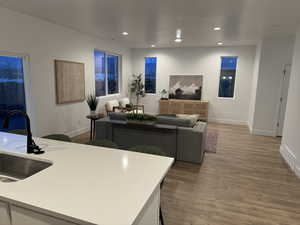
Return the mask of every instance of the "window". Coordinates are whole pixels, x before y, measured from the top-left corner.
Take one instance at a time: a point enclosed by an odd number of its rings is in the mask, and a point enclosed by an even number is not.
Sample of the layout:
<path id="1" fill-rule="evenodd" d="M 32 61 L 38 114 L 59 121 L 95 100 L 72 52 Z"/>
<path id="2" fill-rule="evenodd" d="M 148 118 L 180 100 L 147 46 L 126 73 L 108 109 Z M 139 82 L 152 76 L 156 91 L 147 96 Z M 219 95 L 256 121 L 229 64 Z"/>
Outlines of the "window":
<path id="1" fill-rule="evenodd" d="M 120 68 L 120 59 L 119 61 L 120 56 L 111 54 L 101 51 L 95 50 L 94 52 L 95 64 L 95 86 L 96 96 L 103 96 L 111 94 L 115 94 L 119 93 L 119 86 L 120 78 L 119 80 Z"/>
<path id="2" fill-rule="evenodd" d="M 238 57 L 222 57 L 221 60 L 221 71 L 220 75 L 219 92 L 218 96 L 220 97 L 229 98 L 233 98 L 234 96 L 235 81 L 236 75 L 237 61 Z"/>
<path id="3" fill-rule="evenodd" d="M 15 110 L 20 110 L 26 112 L 25 95 L 24 80 L 23 61 L 23 57 L 14 57 L 0 56 L 0 124 L 2 124 L 5 117 L 8 111 Z M 19 129 L 23 129 L 26 127 L 24 117 L 16 116 L 11 119 L 9 128 L 14 130 Z"/>
<path id="4" fill-rule="evenodd" d="M 157 58 L 155 57 L 146 57 L 145 60 L 145 92 L 148 93 L 156 93 L 156 70 Z"/>

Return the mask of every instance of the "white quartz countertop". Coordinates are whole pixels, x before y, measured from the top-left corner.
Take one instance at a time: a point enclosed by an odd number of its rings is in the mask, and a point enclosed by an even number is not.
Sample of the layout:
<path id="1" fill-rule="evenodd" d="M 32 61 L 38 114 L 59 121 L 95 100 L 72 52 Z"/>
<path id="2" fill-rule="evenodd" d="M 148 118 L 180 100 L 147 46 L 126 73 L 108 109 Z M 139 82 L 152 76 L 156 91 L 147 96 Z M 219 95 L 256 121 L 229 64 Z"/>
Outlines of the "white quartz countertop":
<path id="1" fill-rule="evenodd" d="M 13 154 L 21 154 L 25 157 L 34 158 L 53 162 L 52 166 L 26 179 L 11 183 L 0 183 L 0 199 L 7 201 L 20 206 L 24 206 L 54 215 L 63 219 L 89 224 L 110 225 L 131 225 L 141 212 L 144 206 L 156 188 L 160 183 L 173 163 L 173 159 L 171 158 L 131 152 L 106 148 L 50 140 L 39 138 L 35 138 L 36 143 L 47 153 L 40 155 L 26 155 L 26 137 L 24 136 L 11 134 L 0 132 L 0 152 L 3 151 Z"/>

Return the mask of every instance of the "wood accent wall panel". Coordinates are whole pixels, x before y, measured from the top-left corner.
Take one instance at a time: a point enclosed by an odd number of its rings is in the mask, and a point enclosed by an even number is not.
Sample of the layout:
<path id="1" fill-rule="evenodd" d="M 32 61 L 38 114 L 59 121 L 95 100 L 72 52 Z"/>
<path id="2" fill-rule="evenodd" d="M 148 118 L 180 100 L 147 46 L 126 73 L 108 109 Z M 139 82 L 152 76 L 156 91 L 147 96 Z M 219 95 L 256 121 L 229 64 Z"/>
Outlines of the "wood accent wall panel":
<path id="1" fill-rule="evenodd" d="M 208 118 L 209 102 L 207 101 L 184 100 L 177 100 L 173 99 L 171 100 L 160 100 L 159 104 L 159 108 L 160 114 L 198 114 L 200 115 L 200 119 L 207 122 Z"/>

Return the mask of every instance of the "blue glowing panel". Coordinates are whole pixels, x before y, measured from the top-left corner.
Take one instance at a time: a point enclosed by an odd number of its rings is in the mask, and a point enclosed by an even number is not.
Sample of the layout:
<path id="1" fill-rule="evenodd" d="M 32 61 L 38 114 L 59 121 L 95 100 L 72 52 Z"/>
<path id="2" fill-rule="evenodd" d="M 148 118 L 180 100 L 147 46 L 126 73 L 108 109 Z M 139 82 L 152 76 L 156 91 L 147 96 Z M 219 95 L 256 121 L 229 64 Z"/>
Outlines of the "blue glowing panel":
<path id="1" fill-rule="evenodd" d="M 157 58 L 155 57 L 146 57 L 145 60 L 145 92 L 148 93 L 156 93 L 156 76 Z"/>
<path id="2" fill-rule="evenodd" d="M 233 98 L 234 96 L 235 83 L 236 75 L 237 63 L 238 57 L 222 57 L 220 77 L 219 90 L 218 96 L 220 97 L 229 98 Z"/>
<path id="3" fill-rule="evenodd" d="M 0 128 L 2 128 L 3 119 L 6 115 L 8 111 L 15 110 L 20 110 L 26 112 L 25 90 L 24 85 L 23 59 L 19 57 L 14 57 L 0 56 Z M 25 129 L 25 122 L 23 117 L 17 116 L 11 119 L 10 126 L 10 130 Z"/>

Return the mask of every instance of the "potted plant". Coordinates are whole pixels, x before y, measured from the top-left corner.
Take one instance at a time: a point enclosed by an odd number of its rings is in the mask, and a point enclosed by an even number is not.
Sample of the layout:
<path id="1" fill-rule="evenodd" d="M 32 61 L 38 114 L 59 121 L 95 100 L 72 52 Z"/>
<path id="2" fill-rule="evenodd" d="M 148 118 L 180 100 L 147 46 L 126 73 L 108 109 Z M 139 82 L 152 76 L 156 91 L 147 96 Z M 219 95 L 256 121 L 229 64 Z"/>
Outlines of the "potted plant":
<path id="1" fill-rule="evenodd" d="M 91 94 L 87 97 L 86 101 L 90 109 L 91 113 L 92 116 L 96 115 L 96 111 L 98 104 L 98 100 L 95 94 Z"/>
<path id="2" fill-rule="evenodd" d="M 166 89 L 162 89 L 164 90 L 161 90 L 160 95 L 161 93 L 161 100 L 168 100 L 168 95 L 167 97 L 168 91 Z"/>
<path id="3" fill-rule="evenodd" d="M 133 79 L 130 86 L 131 93 L 135 95 L 136 97 L 136 104 L 139 105 L 139 102 L 141 97 L 145 97 L 145 94 L 144 85 L 142 81 L 142 74 L 137 75 L 133 74 Z"/>
<path id="4" fill-rule="evenodd" d="M 141 114 L 131 113 L 126 115 L 127 121 L 130 123 L 142 124 L 147 125 L 154 125 L 156 123 L 157 119 L 155 116 L 150 115 L 146 114 Z"/>

